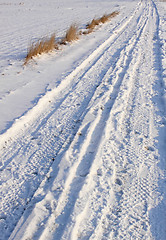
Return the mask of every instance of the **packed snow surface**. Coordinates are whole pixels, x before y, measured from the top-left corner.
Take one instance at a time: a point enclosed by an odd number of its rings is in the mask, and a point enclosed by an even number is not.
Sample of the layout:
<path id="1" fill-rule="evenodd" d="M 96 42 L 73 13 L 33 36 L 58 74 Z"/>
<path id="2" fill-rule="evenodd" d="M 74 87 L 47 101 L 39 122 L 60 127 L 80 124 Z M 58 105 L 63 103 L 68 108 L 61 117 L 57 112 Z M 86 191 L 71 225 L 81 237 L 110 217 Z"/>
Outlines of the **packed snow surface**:
<path id="1" fill-rule="evenodd" d="M 6 1 L 0 0 L 0 30 L 1 34 L 0 43 L 0 181 L 0 239 L 21 240 L 39 239 L 44 240 L 72 240 L 147 239 L 166 240 L 166 121 L 165 117 L 166 103 L 166 2 L 154 0 L 131 1 L 119 0 L 50 0 L 22 1 L 18 0 Z M 77 23 L 80 29 L 85 29 L 87 23 L 94 18 L 114 11 L 119 11 L 119 15 L 106 24 L 98 26 L 95 31 L 88 35 L 82 35 L 78 41 L 60 47 L 60 49 L 35 58 L 26 65 L 23 65 L 29 43 L 55 32 L 57 40 L 63 37 L 65 32 L 72 23 Z"/>

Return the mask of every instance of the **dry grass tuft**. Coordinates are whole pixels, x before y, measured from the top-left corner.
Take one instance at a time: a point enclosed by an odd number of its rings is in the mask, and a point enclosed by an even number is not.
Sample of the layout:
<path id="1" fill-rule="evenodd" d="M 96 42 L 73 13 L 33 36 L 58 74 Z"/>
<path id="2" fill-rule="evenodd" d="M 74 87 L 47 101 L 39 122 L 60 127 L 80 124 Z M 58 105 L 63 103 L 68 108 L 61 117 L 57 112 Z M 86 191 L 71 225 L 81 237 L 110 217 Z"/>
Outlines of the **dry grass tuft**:
<path id="1" fill-rule="evenodd" d="M 86 34 L 90 33 L 94 30 L 97 25 L 106 23 L 107 22 L 112 18 L 119 14 L 119 12 L 115 11 L 110 14 L 104 14 L 101 18 L 95 19 L 93 19 L 88 25 L 87 23 L 86 29 L 89 30 L 83 33 Z"/>
<path id="2" fill-rule="evenodd" d="M 76 24 L 72 24 L 66 32 L 66 34 L 65 38 L 62 39 L 61 44 L 67 44 L 65 43 L 70 42 L 78 40 L 80 33 L 78 31 L 78 26 Z"/>
<path id="3" fill-rule="evenodd" d="M 98 19 L 93 19 L 88 25 L 87 23 L 86 29 L 91 30 L 93 30 L 96 26 L 100 24 L 100 20 Z"/>
<path id="4" fill-rule="evenodd" d="M 110 19 L 109 20 L 109 15 L 104 15 L 100 18 L 100 22 L 103 24 L 109 21 Z"/>
<path id="5" fill-rule="evenodd" d="M 119 11 L 115 11 L 109 14 L 108 15 L 109 19 L 115 17 L 119 14 Z"/>
<path id="6" fill-rule="evenodd" d="M 25 64 L 31 59 L 35 56 L 40 55 L 44 53 L 47 53 L 55 49 L 58 49 L 58 46 L 55 39 L 55 34 L 52 34 L 50 38 L 43 38 L 40 40 L 36 42 L 38 43 L 32 43 L 28 49 L 28 51 L 27 55 L 25 59 L 25 63 L 23 64 Z"/>

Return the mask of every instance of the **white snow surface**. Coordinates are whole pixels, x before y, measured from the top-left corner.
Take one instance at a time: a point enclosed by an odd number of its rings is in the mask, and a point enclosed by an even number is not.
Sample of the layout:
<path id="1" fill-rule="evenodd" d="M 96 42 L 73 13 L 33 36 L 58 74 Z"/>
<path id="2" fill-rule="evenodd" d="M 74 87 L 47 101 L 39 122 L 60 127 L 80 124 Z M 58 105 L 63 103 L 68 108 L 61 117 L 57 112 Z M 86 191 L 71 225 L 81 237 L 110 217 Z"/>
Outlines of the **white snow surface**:
<path id="1" fill-rule="evenodd" d="M 38 239 L 43 240 L 70 240 L 148 239 L 165 240 L 166 235 L 166 98 L 166 2 L 154 0 L 131 1 L 119 0 L 48 0 L 22 1 L 18 0 L 6 1 L 0 0 L 0 47 L 0 185 L 0 240 Z M 118 10 L 120 14 L 88 35 L 82 35 L 79 40 L 60 49 L 34 58 L 28 65 L 23 65 L 29 43 L 54 32 L 57 39 L 63 37 L 67 28 L 73 23 L 77 23 L 80 29 L 85 29 L 87 23 L 94 18 Z"/>

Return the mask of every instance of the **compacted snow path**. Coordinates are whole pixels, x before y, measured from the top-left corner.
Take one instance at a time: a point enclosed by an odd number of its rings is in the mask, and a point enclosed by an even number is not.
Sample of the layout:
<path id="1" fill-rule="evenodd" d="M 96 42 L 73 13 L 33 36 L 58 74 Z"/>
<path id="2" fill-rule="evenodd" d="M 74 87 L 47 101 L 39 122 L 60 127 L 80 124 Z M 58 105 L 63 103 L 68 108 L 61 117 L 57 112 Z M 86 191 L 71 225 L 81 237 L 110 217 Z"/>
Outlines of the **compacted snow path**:
<path id="1" fill-rule="evenodd" d="M 2 184 L 1 191 L 2 198 L 1 203 L 1 225 L 2 239 L 100 239 L 166 239 L 166 217 L 164 213 L 166 209 L 165 178 L 164 121 L 165 104 L 163 98 L 164 81 L 162 75 L 163 69 L 161 55 L 159 33 L 159 13 L 154 1 L 143 1 L 138 3 L 131 16 L 124 18 L 112 29 L 111 25 L 107 24 L 107 32 L 111 28 L 110 36 L 101 44 L 72 72 L 54 89 L 41 98 L 36 106 L 14 124 L 7 132 L 3 134 L 0 140 L 3 163 L 1 167 Z"/>

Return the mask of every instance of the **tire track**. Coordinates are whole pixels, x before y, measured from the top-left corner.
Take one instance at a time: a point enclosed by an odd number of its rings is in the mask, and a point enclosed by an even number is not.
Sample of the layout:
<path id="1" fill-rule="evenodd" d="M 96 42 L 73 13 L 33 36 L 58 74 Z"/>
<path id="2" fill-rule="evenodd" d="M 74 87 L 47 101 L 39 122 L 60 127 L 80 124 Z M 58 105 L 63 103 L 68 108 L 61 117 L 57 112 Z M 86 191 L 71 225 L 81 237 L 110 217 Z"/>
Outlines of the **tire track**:
<path id="1" fill-rule="evenodd" d="M 130 236 L 139 239 L 153 239 L 154 229 L 161 223 L 157 222 L 153 218 L 149 218 L 151 208 L 157 212 L 156 207 L 159 204 L 155 204 L 156 198 L 160 199 L 162 193 L 163 195 L 163 190 L 159 192 L 158 182 L 162 175 L 161 171 L 157 165 L 156 159 L 160 159 L 162 158 L 156 148 L 155 138 L 157 137 L 154 121 L 158 121 L 161 117 L 156 113 L 154 107 L 161 97 L 161 88 L 158 88 L 158 98 L 157 102 L 155 98 L 156 92 L 156 88 L 152 87 L 154 83 L 158 85 L 158 80 L 161 81 L 161 75 L 155 74 L 154 67 L 154 58 L 156 57 L 154 53 L 155 37 L 156 21 L 156 17 L 154 14 L 155 10 L 153 2 L 151 0 L 150 5 L 148 26 L 146 32 L 149 33 L 149 37 L 147 37 L 147 33 L 144 38 L 144 45 L 146 44 L 150 46 L 149 50 L 144 57 L 145 60 L 143 64 L 145 69 L 148 62 L 150 71 L 149 76 L 153 76 L 150 83 L 141 83 L 146 85 L 146 91 L 144 87 L 141 92 L 141 96 L 137 93 L 137 99 L 145 99 L 141 102 L 146 102 L 146 106 L 144 106 L 144 116 L 142 116 L 142 119 L 137 116 L 139 109 L 141 114 L 141 108 L 135 100 L 135 107 L 133 107 L 133 112 L 130 112 L 128 119 L 131 125 L 131 129 L 135 129 L 136 134 L 137 132 L 137 137 L 131 134 L 131 138 L 128 145 L 132 147 L 132 141 L 140 141 L 139 146 L 139 158 L 137 158 L 137 161 L 133 161 L 133 169 L 135 169 L 134 175 L 139 175 L 134 180 L 124 195 L 121 203 L 122 207 L 122 212 L 120 213 L 121 223 L 122 224 L 126 215 L 129 215 L 129 208 L 130 210 L 129 222 L 133 217 L 132 226 L 129 231 L 129 225 L 122 229 L 120 224 L 119 236 L 125 236 L 128 239 L 130 230 Z M 157 238 L 164 239 L 165 237 L 164 231 L 165 227 L 160 225 L 158 228 L 158 232 L 155 232 Z M 133 127 L 133 123 L 136 122 L 136 117 L 139 122 L 138 126 Z M 132 202 L 129 196 L 135 196 Z M 141 231 L 137 231 L 140 229 L 140 224 L 142 227 Z M 140 202 L 144 203 L 140 207 Z M 143 74 L 140 78 L 144 79 Z M 155 221 L 155 227 L 153 222 L 153 221 Z M 152 197 L 156 194 L 155 198 Z M 128 209 L 125 207 L 128 206 Z"/>
<path id="2" fill-rule="evenodd" d="M 89 152 L 91 155 L 91 159 L 94 159 L 96 152 L 92 151 L 94 150 L 94 143 L 95 141 L 95 147 L 96 145 L 96 141 L 99 143 L 100 142 L 99 137 L 104 130 L 109 114 L 104 114 L 102 109 L 100 109 L 100 113 L 96 119 L 94 125 L 94 129 L 90 129 L 90 132 L 87 134 L 88 136 L 84 142 L 86 146 L 87 145 L 87 141 L 89 141 L 89 146 L 84 148 L 82 144 L 81 147 L 83 152 L 79 154 L 80 158 L 80 159 L 71 170 L 72 174 L 71 176 L 69 172 L 69 179 L 65 180 L 65 189 L 69 189 L 65 191 L 63 191 L 67 198 L 72 201 L 71 211 L 67 208 L 70 208 L 65 203 L 64 210 L 61 203 L 65 202 L 63 194 L 61 196 L 61 202 L 58 198 L 58 205 L 56 208 L 57 210 L 59 206 L 59 208 L 63 210 L 59 211 L 65 213 L 60 215 L 59 219 L 58 220 L 57 213 L 56 211 L 56 216 L 57 222 L 64 222 L 65 220 L 66 224 L 69 217 L 72 212 L 72 208 L 74 207 L 76 199 L 79 194 L 84 183 L 79 183 L 80 179 L 81 178 L 77 176 L 76 171 L 77 173 L 78 168 L 81 169 L 86 161 L 89 157 Z M 110 107 L 113 103 L 114 102 L 118 94 L 118 90 L 121 84 L 124 77 L 125 73 L 129 66 L 131 61 L 131 56 L 135 48 L 138 43 L 139 39 L 146 24 L 147 19 L 145 19 L 145 21 L 143 25 L 143 27 L 140 27 L 138 36 L 135 37 L 130 39 L 131 44 L 129 45 L 130 50 L 128 50 L 128 57 L 124 57 L 118 61 L 121 63 L 124 62 L 124 69 L 118 72 L 118 71 L 116 69 L 115 73 L 117 71 L 117 75 L 118 76 L 115 82 L 117 81 L 117 83 L 114 83 L 114 91 L 112 91 L 114 99 L 114 100 L 108 99 L 107 100 L 106 105 L 105 103 L 106 109 L 109 105 L 111 111 L 111 107 Z M 57 229 L 55 236 L 60 238 L 63 232 L 66 225 L 62 226 L 60 225 Z M 48 226 L 50 220 L 50 225 L 53 221 L 55 225 L 55 216 L 52 214 L 48 221 Z M 40 229 L 40 234 L 38 234 L 34 236 L 38 236 L 41 235 L 41 240 L 44 235 L 44 237 L 48 234 L 44 232 L 42 236 L 42 234 Z M 89 162 L 90 165 L 86 167 L 87 170 L 90 169 L 92 162 Z M 85 176 L 89 173 L 87 172 L 86 171 L 85 175 L 79 174 L 82 177 L 87 177 Z M 74 190 L 77 185 L 78 185 L 77 190 L 77 195 Z M 122 51 L 122 56 L 125 56 L 125 51 Z M 92 135 L 96 136 L 95 137 L 95 140 L 91 143 L 94 138 Z M 75 196 L 74 199 L 72 197 L 74 191 Z M 73 172 L 75 173 L 74 178 L 73 177 Z M 67 195 L 67 193 L 71 193 L 71 195 Z M 83 165 L 81 167 L 81 163 L 82 161 Z M 95 129 L 96 133 L 93 131 Z M 75 177 L 76 173 L 76 180 Z M 65 208 L 66 211 L 64 211 Z M 139 23 L 138 26 L 139 28 Z M 134 39 L 134 44 L 133 42 Z M 75 170 L 72 169 L 74 168 Z M 48 230 L 47 228 L 46 231 Z"/>
<path id="3" fill-rule="evenodd" d="M 1 155 L 5 165 L 5 159 L 10 152 L 10 159 L 7 161 L 4 169 L 1 173 L 1 177 L 4 173 L 6 181 L 2 186 L 2 195 L 4 198 L 3 209 L 9 209 L 9 218 L 5 216 L 6 224 L 9 227 L 8 221 L 15 215 L 15 219 L 12 220 L 15 222 L 20 218 L 19 211 L 23 212 L 26 206 L 30 201 L 39 184 L 50 167 L 52 163 L 52 160 L 59 151 L 65 149 L 65 146 L 70 143 L 72 135 L 77 131 L 77 127 L 73 130 L 75 123 L 68 121 L 67 113 L 66 118 L 67 123 L 65 129 L 57 128 L 51 134 L 52 130 L 56 124 L 55 124 L 49 129 L 47 127 L 52 120 L 50 120 L 56 112 L 55 109 L 51 112 L 47 111 L 45 116 L 40 112 L 42 121 L 40 127 L 39 122 L 32 124 L 30 121 L 27 125 L 27 120 L 31 119 L 31 116 L 39 110 L 37 105 L 36 108 L 32 110 L 33 114 L 29 113 L 18 122 L 19 127 L 17 130 L 17 124 L 8 131 L 6 138 L 13 135 L 12 132 L 16 134 L 17 148 L 14 144 L 13 147 L 14 140 L 7 144 L 8 148 L 8 154 Z M 53 100 L 55 95 L 61 92 L 77 75 L 77 82 L 72 85 L 70 89 L 76 89 L 80 78 L 84 78 L 91 70 L 93 66 L 93 70 L 100 59 L 102 63 L 102 58 L 107 50 L 110 48 L 109 44 L 117 39 L 128 25 L 132 18 L 131 18 L 122 26 L 118 27 L 116 35 L 113 35 L 97 49 L 74 71 L 65 79 L 66 85 L 60 86 L 45 97 L 42 98 L 39 105 L 45 103 L 45 101 L 49 99 Z M 70 90 L 62 100 L 58 102 L 57 110 L 61 111 L 68 101 L 71 105 Z M 22 137 L 28 132 L 30 122 L 33 130 L 32 136 L 28 135 L 27 139 L 19 139 L 19 133 L 17 136 L 17 132 L 22 128 Z M 40 148 L 42 138 L 48 129 L 49 130 L 44 139 L 48 139 L 46 145 Z M 73 113 L 68 119 L 78 118 L 82 116 L 82 112 L 77 112 L 74 117 Z M 9 206 L 9 196 L 15 204 Z M 88 86 L 92 91 L 96 87 L 96 83 L 92 86 Z M 40 129 L 43 124 L 46 124 L 46 130 Z M 19 156 L 25 156 L 26 161 L 22 162 L 22 158 Z M 93 95 L 92 93 L 86 102 L 89 102 Z M 22 199 L 22 201 L 17 204 L 17 199 Z M 46 160 L 42 164 L 41 162 L 42 158 Z M 51 107 L 55 108 L 54 103 Z M 38 114 L 34 117 L 39 118 Z M 55 135 L 56 137 L 56 147 L 55 144 Z M 5 187 L 10 184 L 8 189 Z M 8 233 L 12 230 L 7 229 Z M 29 151 L 34 148 L 33 152 Z M 24 195 L 28 196 L 23 199 Z M 34 143 L 35 140 L 38 144 Z M 89 61 L 91 62 L 89 67 Z M 75 104 L 79 104 L 76 101 Z M 48 104 L 44 107 L 48 106 Z"/>
<path id="4" fill-rule="evenodd" d="M 107 165 L 107 170 L 104 177 L 104 169 L 98 169 L 94 166 L 92 168 L 92 172 L 95 172 L 93 168 L 95 168 L 96 172 L 100 170 L 102 176 L 102 184 L 100 182 L 93 187 L 97 189 L 97 186 L 102 186 L 103 190 L 102 191 L 102 195 L 101 199 L 103 199 L 105 195 L 105 201 L 107 201 L 101 209 L 95 211 L 94 219 L 89 220 L 93 214 L 90 209 L 94 209 L 93 202 L 96 203 L 98 199 L 100 195 L 100 193 L 96 191 L 96 199 L 91 201 L 92 205 L 88 207 L 89 203 L 88 199 L 84 199 L 84 197 L 80 200 L 78 200 L 79 204 L 78 205 L 80 208 L 80 202 L 86 202 L 84 209 L 76 218 L 73 222 L 75 222 L 75 229 L 73 230 L 72 239 L 77 238 L 81 233 L 81 239 L 96 239 L 96 236 L 98 236 L 97 239 L 116 239 L 116 232 L 118 228 L 118 221 L 119 223 L 118 217 L 120 210 L 120 201 L 123 193 L 121 184 L 124 182 L 123 175 L 126 175 L 126 170 L 123 170 L 123 166 L 116 166 L 117 170 L 114 173 L 110 174 L 113 179 L 111 184 L 106 182 L 103 183 L 103 179 L 107 177 L 109 171 Z M 134 68 L 131 64 L 132 72 L 132 77 L 137 74 L 138 67 L 141 66 L 141 63 L 140 52 L 134 60 L 135 64 Z M 86 230 L 82 230 L 82 234 L 80 229 L 83 224 L 83 219 L 80 217 L 86 215 L 86 227 L 93 229 L 97 226 L 95 231 L 90 230 L 88 234 L 83 232 Z M 137 46 L 144 32 L 147 25 L 147 20 L 149 16 L 148 15 L 140 32 L 139 38 L 137 44 Z M 123 107 L 125 110 L 125 104 L 130 106 L 129 99 L 133 96 L 129 90 L 127 98 L 125 97 L 125 101 Z M 91 189 L 91 185 L 93 180 L 89 178 L 89 185 L 87 182 L 85 188 L 82 192 L 86 195 L 86 189 Z M 111 194 L 115 195 L 116 201 L 116 205 L 110 206 L 111 202 L 115 201 L 114 197 L 108 198 Z M 90 223 L 91 222 L 95 223 L 93 227 L 89 227 Z M 115 150 L 115 157 L 120 150 L 120 149 Z M 109 236 L 111 230 L 114 231 L 114 235 Z M 118 139 L 116 144 L 118 147 L 122 145 L 118 143 Z M 128 84 L 133 85 L 132 79 L 130 79 L 131 83 Z M 69 235 L 65 235 L 64 238 L 69 237 Z M 94 160 L 96 166 L 97 159 Z M 113 164 L 117 165 L 116 160 Z M 111 192 L 113 192 L 112 188 L 114 189 L 114 194 Z M 87 193 L 87 197 L 91 194 Z M 111 154 L 112 159 L 114 154 Z M 104 161 L 103 163 L 100 165 L 104 165 Z M 98 200 L 99 201 L 103 202 L 102 200 Z M 132 40 L 131 42 L 133 42 L 133 38 Z M 131 102 L 132 104 L 133 98 Z M 104 236 L 100 234 L 104 234 Z M 127 176 L 124 177 L 127 178 Z M 78 224 L 77 222 L 78 218 Z M 71 226 L 71 221 L 70 224 Z M 79 234 L 78 232 L 79 229 Z M 108 229 L 108 234 L 107 232 Z"/>
<path id="5" fill-rule="evenodd" d="M 108 39 L 97 49 L 64 80 L 66 84 L 58 86 L 58 88 L 51 92 L 41 99 L 39 105 L 19 121 L 18 122 L 19 129 L 16 124 L 11 130 L 9 130 L 6 135 L 6 139 L 14 133 L 14 140 L 7 144 L 8 148 L 8 154 L 11 153 L 10 158 L 5 166 L 5 173 L 2 171 L 6 176 L 6 180 L 3 192 L 4 200 L 4 209 L 6 208 L 10 212 L 9 216 L 16 216 L 15 220 L 12 221 L 16 222 L 20 218 L 19 211 L 23 212 L 30 201 L 33 195 L 52 164 L 52 158 L 55 158 L 56 154 L 65 150 L 67 145 L 69 145 L 79 126 L 75 126 L 76 124 L 72 122 L 73 117 L 77 121 L 84 118 L 86 112 L 82 110 L 80 111 L 72 112 L 71 109 L 76 106 L 80 108 L 91 100 L 95 91 L 96 86 L 102 81 L 104 72 L 106 67 L 100 73 L 100 75 L 94 74 L 94 80 L 99 79 L 97 85 L 95 81 L 88 86 L 86 90 L 88 94 L 88 99 L 84 100 L 84 96 L 79 93 L 74 95 L 73 91 L 82 87 L 82 94 L 85 89 L 84 84 L 87 82 L 88 76 L 93 73 L 97 65 L 101 67 L 104 58 L 108 50 L 111 51 L 112 44 L 116 41 L 130 24 L 134 15 L 116 30 L 116 35 L 114 34 Z M 51 108 L 53 108 L 53 112 L 48 109 L 47 113 L 41 111 L 34 117 L 38 118 L 40 115 L 41 126 L 39 121 L 31 122 L 31 117 L 35 115 L 38 111 L 40 106 L 43 104 L 45 109 L 49 105 L 48 102 L 52 100 Z M 60 94 L 69 84 L 68 93 L 66 90 L 66 95 L 61 98 L 57 105 L 53 105 L 56 100 L 56 95 Z M 27 134 L 29 130 L 29 125 L 30 123 L 33 130 L 32 136 L 28 134 L 27 138 L 23 139 L 25 134 Z M 9 203 L 8 198 L 9 196 L 14 203 L 12 207 L 8 205 Z M 64 106 L 70 106 L 64 111 L 64 115 L 60 115 Z M 62 117 L 56 122 L 54 118 L 55 112 L 58 117 Z M 20 130 L 22 126 L 22 133 L 21 131 L 22 138 L 19 139 L 20 135 L 16 133 Z M 65 127 L 60 124 L 61 119 L 66 122 Z M 77 79 L 75 83 L 71 85 L 70 84 L 73 79 Z M 10 188 L 6 189 L 7 183 L 11 183 Z M 44 135 L 45 146 L 42 145 L 43 137 Z M 5 152 L 4 150 L 3 160 L 5 165 Z M 23 201 L 16 204 L 16 203 L 19 198 Z M 118 50 L 118 56 L 120 54 L 123 49 Z M 9 220 L 8 217 L 5 217 L 7 224 Z M 25 160 L 22 162 L 22 156 L 25 156 Z M 28 196 L 24 199 L 21 198 L 25 195 Z M 9 234 L 11 230 L 7 228 L 8 234 Z M 17 145 L 14 145 L 14 141 L 17 141 Z M 57 166 L 59 162 L 57 160 L 56 165 Z M 12 179 L 15 181 L 11 184 Z M 89 91 L 91 88 L 91 94 Z M 47 161 L 47 166 L 45 165 Z"/>
<path id="6" fill-rule="evenodd" d="M 112 147 L 114 149 L 110 154 L 111 158 L 115 159 L 112 164 L 116 166 L 116 170 L 112 175 L 112 181 L 108 184 L 102 181 L 108 175 L 108 166 L 106 173 L 98 185 L 101 186 L 106 197 L 107 203 L 105 203 L 105 208 L 98 217 L 99 220 L 97 224 L 96 222 L 97 228 L 91 238 L 87 237 L 80 239 L 153 239 L 154 233 L 154 229 L 158 228 L 154 235 L 161 239 L 165 239 L 165 227 L 160 225 L 163 220 L 159 221 L 160 217 L 157 217 L 158 224 L 155 219 L 155 224 L 150 225 L 154 219 L 149 219 L 150 208 L 155 209 L 156 204 L 155 202 L 157 197 L 159 201 L 161 196 L 158 192 L 158 177 L 161 181 L 159 174 L 163 175 L 157 165 L 156 158 L 158 155 L 155 149 L 155 140 L 156 134 L 153 122 L 153 119 L 157 121 L 157 118 L 151 98 L 154 93 L 151 88 L 155 77 L 152 78 L 150 82 L 146 81 L 146 82 L 141 81 L 147 79 L 142 75 L 148 72 L 143 70 L 149 65 L 150 73 L 148 76 L 155 76 L 153 69 L 153 63 L 154 54 L 152 50 L 153 42 L 152 38 L 153 34 L 148 35 L 149 30 L 153 32 L 155 28 L 155 24 L 151 30 L 151 25 L 155 22 L 152 16 L 154 10 L 150 2 L 149 9 L 148 21 L 142 38 L 139 44 L 140 53 L 144 53 L 139 56 L 141 64 L 139 64 L 136 74 L 136 81 L 130 94 L 127 108 L 124 114 L 118 114 L 116 117 L 121 124 L 119 124 L 119 128 L 116 129 L 117 132 L 115 136 L 115 129 L 111 131 L 112 139 L 107 144 L 106 150 L 102 152 L 108 152 L 108 147 Z M 142 51 L 145 45 L 150 46 L 146 54 Z M 115 205 L 111 206 L 110 202 L 114 201 L 114 194 L 117 193 Z M 93 205 L 86 209 L 88 217 L 92 216 L 89 212 Z M 87 216 L 86 222 L 86 226 L 89 226 L 88 222 L 91 222 Z M 97 198 L 90 202 L 96 202 L 99 194 L 96 193 Z M 145 106 L 141 106 L 141 102 L 147 103 Z M 107 196 L 112 194 L 112 198 L 107 199 Z M 108 192 L 108 190 L 104 185 L 111 187 Z M 164 212 L 164 204 L 161 205 Z M 101 154 L 104 160 L 106 157 Z M 146 115 L 144 116 L 140 113 L 142 112 Z M 138 146 L 138 149 L 137 149 L 133 146 Z M 119 152 L 119 156 L 117 156 L 117 152 Z M 89 235 L 93 231 L 89 231 Z M 119 107 L 117 112 L 120 112 Z M 95 215 L 94 219 L 98 218 Z M 141 109 L 145 107 L 144 111 Z M 123 133 L 122 137 L 119 136 Z M 146 87 L 143 87 L 144 83 Z M 85 213 L 81 215 L 86 215 Z M 81 225 L 83 224 L 81 220 Z"/>

